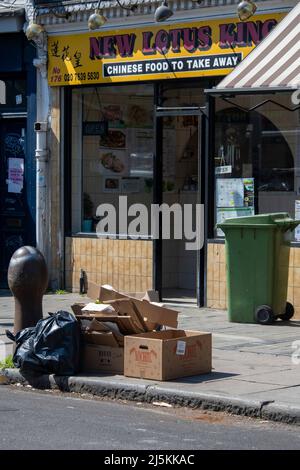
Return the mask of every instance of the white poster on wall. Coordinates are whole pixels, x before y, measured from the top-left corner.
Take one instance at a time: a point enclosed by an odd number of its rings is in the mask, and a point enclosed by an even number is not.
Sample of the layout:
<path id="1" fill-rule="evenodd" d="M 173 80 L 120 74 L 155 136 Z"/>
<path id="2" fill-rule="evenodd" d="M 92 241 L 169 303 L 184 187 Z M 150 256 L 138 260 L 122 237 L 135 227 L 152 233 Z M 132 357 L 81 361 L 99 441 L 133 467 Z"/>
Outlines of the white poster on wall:
<path id="1" fill-rule="evenodd" d="M 295 200 L 295 220 L 300 220 L 300 200 Z M 298 225 L 295 230 L 295 240 L 299 242 L 300 240 L 300 225 Z"/>
<path id="2" fill-rule="evenodd" d="M 21 193 L 22 189 L 23 189 L 24 171 L 24 159 L 20 158 L 8 158 L 8 178 L 7 182 L 8 186 L 8 192 L 11 193 Z"/>
<path id="3" fill-rule="evenodd" d="M 242 178 L 217 178 L 216 195 L 217 207 L 227 208 L 226 207 L 244 207 L 244 183 Z"/>

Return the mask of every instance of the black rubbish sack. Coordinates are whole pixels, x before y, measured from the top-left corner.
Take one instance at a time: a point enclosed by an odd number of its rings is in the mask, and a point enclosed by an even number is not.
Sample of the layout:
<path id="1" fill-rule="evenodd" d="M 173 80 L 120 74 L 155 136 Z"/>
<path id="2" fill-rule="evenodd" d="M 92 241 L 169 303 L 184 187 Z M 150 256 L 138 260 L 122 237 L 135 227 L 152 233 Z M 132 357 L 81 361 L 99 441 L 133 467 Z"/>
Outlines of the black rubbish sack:
<path id="1" fill-rule="evenodd" d="M 16 349 L 13 358 L 14 365 L 22 370 L 31 371 L 42 374 L 71 375 L 77 373 L 79 369 L 81 338 L 80 326 L 73 314 L 65 311 L 59 311 L 54 314 L 49 314 L 49 318 L 39 320 L 35 327 L 27 328 L 22 330 L 15 335 L 8 331 L 6 333 L 9 339 L 15 341 L 16 345 Z"/>

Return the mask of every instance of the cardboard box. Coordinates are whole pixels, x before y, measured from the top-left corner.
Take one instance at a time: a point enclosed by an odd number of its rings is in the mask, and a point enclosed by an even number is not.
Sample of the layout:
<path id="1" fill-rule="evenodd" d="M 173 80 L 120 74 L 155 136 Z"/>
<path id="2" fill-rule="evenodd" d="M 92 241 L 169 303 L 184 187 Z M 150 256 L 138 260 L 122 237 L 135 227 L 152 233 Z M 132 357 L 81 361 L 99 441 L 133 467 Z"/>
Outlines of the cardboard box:
<path id="1" fill-rule="evenodd" d="M 207 373 L 211 372 L 212 366 L 212 343 L 211 334 L 194 331 L 172 330 L 166 330 L 158 332 L 152 332 L 126 336 L 125 341 L 124 376 L 158 380 L 168 380 L 183 377 Z"/>
<path id="2" fill-rule="evenodd" d="M 113 347 L 101 345 L 91 344 L 85 343 L 83 349 L 82 364 L 81 368 L 82 372 L 90 372 L 122 374 L 124 373 L 124 348 L 120 347 Z"/>

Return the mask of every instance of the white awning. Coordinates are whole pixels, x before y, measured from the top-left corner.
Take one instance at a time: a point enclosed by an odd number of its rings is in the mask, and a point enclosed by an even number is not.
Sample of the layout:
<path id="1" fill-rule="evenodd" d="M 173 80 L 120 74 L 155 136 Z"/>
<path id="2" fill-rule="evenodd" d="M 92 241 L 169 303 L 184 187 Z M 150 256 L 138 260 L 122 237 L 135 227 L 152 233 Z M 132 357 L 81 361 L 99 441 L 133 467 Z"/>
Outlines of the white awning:
<path id="1" fill-rule="evenodd" d="M 293 9 L 245 59 L 228 75 L 224 78 L 214 90 L 215 92 L 242 91 L 249 91 L 256 90 L 260 91 L 269 90 L 295 89 L 300 88 L 300 2 Z"/>

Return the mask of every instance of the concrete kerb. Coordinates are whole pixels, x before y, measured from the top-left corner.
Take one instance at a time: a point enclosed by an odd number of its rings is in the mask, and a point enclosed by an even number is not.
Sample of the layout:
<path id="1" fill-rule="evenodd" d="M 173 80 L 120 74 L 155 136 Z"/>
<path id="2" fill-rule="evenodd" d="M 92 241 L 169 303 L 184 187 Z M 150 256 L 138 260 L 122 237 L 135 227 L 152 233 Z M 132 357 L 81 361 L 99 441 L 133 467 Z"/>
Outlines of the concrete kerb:
<path id="1" fill-rule="evenodd" d="M 168 403 L 175 406 L 181 406 L 216 411 L 222 411 L 234 414 L 291 424 L 295 424 L 300 425 L 300 407 L 291 406 L 287 404 L 278 402 L 243 399 L 236 396 L 226 397 L 217 394 L 190 392 L 163 387 L 157 384 L 151 385 L 132 383 L 124 381 L 114 383 L 102 377 L 97 378 L 93 377 L 72 376 L 68 377 L 49 375 L 45 375 L 37 376 L 21 374 L 18 369 L 6 369 L 0 372 L 0 377 L 4 378 L 7 384 L 14 384 L 19 383 L 23 385 L 30 385 L 36 389 L 58 389 L 65 392 L 72 392 L 82 394 L 89 394 L 105 398 L 144 402 L 145 403 L 151 403 L 155 401 Z"/>

